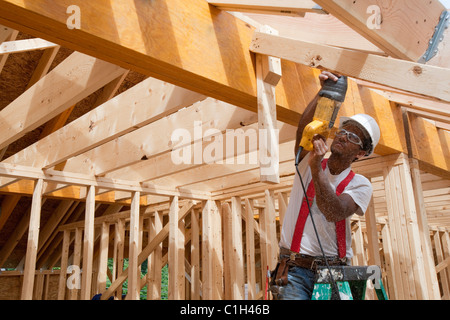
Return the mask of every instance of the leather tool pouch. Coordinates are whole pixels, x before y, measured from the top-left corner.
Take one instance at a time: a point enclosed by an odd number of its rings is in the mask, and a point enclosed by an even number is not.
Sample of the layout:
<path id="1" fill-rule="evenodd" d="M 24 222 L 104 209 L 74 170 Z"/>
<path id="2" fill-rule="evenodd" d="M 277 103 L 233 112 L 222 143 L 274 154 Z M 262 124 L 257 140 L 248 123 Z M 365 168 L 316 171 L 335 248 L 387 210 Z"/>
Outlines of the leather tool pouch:
<path id="1" fill-rule="evenodd" d="M 278 300 L 278 298 L 281 292 L 280 291 L 280 287 L 282 287 L 286 285 L 288 281 L 288 276 L 287 278 L 289 267 L 288 263 L 289 259 L 290 258 L 282 258 L 277 264 L 275 268 L 275 269 L 270 272 L 270 277 L 269 288 L 272 293 L 275 300 Z"/>
<path id="2" fill-rule="evenodd" d="M 276 268 L 272 271 L 271 272 L 271 279 L 270 284 L 273 285 L 283 286 L 287 284 L 288 279 L 287 278 L 289 267 L 287 261 L 288 263 L 289 258 L 282 258 L 277 264 Z"/>

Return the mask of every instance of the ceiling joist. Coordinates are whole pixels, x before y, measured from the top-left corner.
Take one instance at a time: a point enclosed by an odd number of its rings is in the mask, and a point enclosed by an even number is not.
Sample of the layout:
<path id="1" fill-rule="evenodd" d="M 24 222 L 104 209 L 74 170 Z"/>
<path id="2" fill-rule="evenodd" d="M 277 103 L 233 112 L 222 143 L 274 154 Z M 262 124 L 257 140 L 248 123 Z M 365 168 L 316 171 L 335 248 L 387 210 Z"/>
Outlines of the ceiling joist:
<path id="1" fill-rule="evenodd" d="M 98 10 L 111 13 L 99 21 L 87 3 L 79 3 L 85 23 L 82 30 L 71 30 L 66 27 L 67 16 L 63 2 L 48 3 L 44 0 L 37 0 L 25 5 L 19 0 L 2 0 L 0 3 L 4 9 L 0 13 L 0 22 L 16 29 L 31 33 L 36 36 L 68 47 L 145 74 L 198 92 L 256 112 L 256 82 L 252 56 L 248 50 L 254 30 L 243 22 L 231 15 L 225 13 L 203 1 L 190 0 L 186 1 L 172 0 L 161 2 L 137 2 L 125 0 L 110 7 L 102 2 L 96 3 Z M 282 61 L 283 78 L 276 88 L 277 116 L 279 120 L 296 125 L 299 117 L 307 102 L 311 100 L 318 89 L 317 73 L 305 69 L 288 61 Z M 402 132 L 397 132 L 398 137 L 393 140 L 381 140 L 379 151 L 405 152 L 404 146 L 389 143 L 403 140 Z M 401 118 L 400 110 L 378 107 L 375 113 L 369 113 L 384 121 Z M 143 21 L 132 12 L 144 12 L 147 18 Z M 191 30 L 192 37 L 185 37 L 185 29 Z M 207 34 L 199 30 L 217 30 Z M 135 7 L 136 11 L 124 10 L 130 7 Z M 397 125 L 393 122 L 386 124 L 392 127 Z M 124 34 L 133 34 L 132 40 Z M 228 30 L 226 35 L 218 30 Z M 136 21 L 141 22 L 138 27 Z"/>
<path id="2" fill-rule="evenodd" d="M 81 29 L 67 29 L 67 8 L 74 1 L 22 0 L 0 0 L 0 22 L 9 27 L 0 26 L 0 50 L 12 44 L 23 45 L 28 52 L 21 50 L 0 51 L 0 72 L 8 57 L 33 56 L 37 66 L 24 83 L 24 91 L 0 112 L 3 123 L 0 145 L 3 149 L 39 128 L 43 130 L 37 140 L 0 163 L 0 192 L 7 195 L 1 204 L 0 231 L 18 205 L 21 195 L 32 196 L 35 178 L 44 180 L 42 198 L 61 201 L 40 234 L 37 266 L 54 266 L 61 257 L 54 253 L 63 240 L 57 226 L 76 221 L 85 210 L 85 205 L 77 206 L 77 201 L 93 203 L 95 188 L 95 202 L 130 205 L 132 196 L 141 193 L 140 205 L 167 203 L 169 197 L 210 200 L 229 200 L 231 196 L 264 197 L 267 190 L 283 193 L 290 191 L 294 178 L 293 153 L 296 127 L 299 117 L 320 86 L 317 76 L 320 71 L 311 67 L 324 67 L 357 77 L 363 74 L 366 81 L 350 79 L 347 98 L 341 108 L 341 117 L 363 112 L 375 116 L 382 129 L 382 137 L 376 151 L 381 157 L 355 163 L 355 170 L 369 176 L 376 189 L 374 195 L 378 212 L 386 202 L 380 164 L 407 152 L 401 107 L 406 106 L 408 113 L 406 120 L 411 128 L 411 156 L 418 160 L 421 168 L 436 178 L 450 179 L 450 133 L 446 130 L 449 120 L 448 103 L 439 99 L 449 100 L 448 66 L 444 62 L 445 50 L 426 64 L 416 63 L 431 35 L 441 8 L 440 4 L 416 1 L 317 1 L 329 14 L 325 14 L 311 1 L 209 1 L 197 0 L 138 1 L 131 0 L 94 2 L 80 2 L 82 17 Z M 302 47 L 312 49 L 299 61 L 281 60 L 282 77 L 275 90 L 279 134 L 279 184 L 271 185 L 260 181 L 259 162 L 239 164 L 239 159 L 258 158 L 258 141 L 248 139 L 241 148 L 226 149 L 226 131 L 232 129 L 257 132 L 258 93 L 255 72 L 255 54 L 249 50 L 255 28 L 220 9 L 244 12 L 262 10 L 263 15 L 248 14 L 259 22 L 274 21 L 273 27 Z M 434 223 L 448 223 L 448 179 L 426 181 L 425 208 Z M 24 214 L 0 252 L 0 266 L 5 262 L 25 232 L 29 217 Z M 381 9 L 382 18 L 381 29 L 366 31 L 368 18 L 373 18 L 363 7 L 373 3 Z M 90 110 L 67 124 L 68 117 L 76 105 L 95 92 L 97 97 L 89 103 Z M 131 88 L 122 82 L 135 71 L 150 77 Z M 171 133 L 182 128 L 192 138 L 183 145 L 173 143 Z M 189 146 L 191 151 L 186 163 L 175 165 L 171 156 Z M 286 22 L 275 25 L 277 12 L 285 15 L 289 4 L 301 10 L 286 18 Z M 55 57 L 67 49 L 77 51 L 61 62 Z M 397 12 L 400 5 L 411 12 L 411 22 Z M 399 77 L 385 77 L 389 69 Z M 196 121 L 201 123 L 201 134 L 197 135 Z M 408 30 L 409 37 L 395 36 Z M 211 156 L 208 162 L 202 157 L 206 154 Z M 434 82 L 438 74 L 444 80 Z M 256 207 L 265 208 L 262 201 Z M 194 150 L 201 154 L 199 161 Z"/>
<path id="3" fill-rule="evenodd" d="M 5 163 L 12 163 L 43 168 L 50 168 L 68 159 L 137 129 L 204 98 L 203 96 L 181 88 L 154 79 L 148 78 L 134 87 L 119 95 L 77 119 L 61 129 L 45 137 L 29 147 L 4 160 Z M 146 106 L 155 106 L 150 109 Z"/>
<path id="4" fill-rule="evenodd" d="M 0 122 L 1 128 L 0 149 L 2 149 L 28 132 L 40 126 L 90 94 L 102 87 L 122 74 L 125 70 L 114 65 L 80 53 L 74 53 L 49 73 L 32 86 L 5 108 L 0 111 Z"/>
<path id="5" fill-rule="evenodd" d="M 437 98 L 449 102 L 450 98 L 450 69 L 416 63 L 403 60 L 373 55 L 345 49 L 305 42 L 259 32 L 255 32 L 250 50 L 256 53 L 274 56 L 312 67 L 327 69 L 337 73 L 403 90 Z"/>
<path id="6" fill-rule="evenodd" d="M 317 5 L 314 1 L 306 0 L 266 0 L 255 1 L 243 0 L 224 0 L 220 1 L 214 0 L 208 0 L 209 3 L 222 10 L 237 12 L 245 12 L 258 13 L 293 16 L 303 16 L 307 12 L 311 12 L 321 14 L 325 14 L 321 7 Z"/>
<path id="7" fill-rule="evenodd" d="M 433 35 L 441 14 L 445 7 L 438 1 L 406 0 L 387 1 L 377 0 L 360 0 L 356 1 L 346 0 L 315 0 L 323 9 L 343 22 L 384 51 L 391 57 L 416 62 L 423 56 L 428 47 L 429 41 Z"/>
<path id="8" fill-rule="evenodd" d="M 28 39 L 24 40 L 8 41 L 1 43 L 0 48 L 0 55 L 24 52 L 28 51 L 41 50 L 57 47 L 58 45 L 42 39 L 37 38 L 35 39 Z"/>

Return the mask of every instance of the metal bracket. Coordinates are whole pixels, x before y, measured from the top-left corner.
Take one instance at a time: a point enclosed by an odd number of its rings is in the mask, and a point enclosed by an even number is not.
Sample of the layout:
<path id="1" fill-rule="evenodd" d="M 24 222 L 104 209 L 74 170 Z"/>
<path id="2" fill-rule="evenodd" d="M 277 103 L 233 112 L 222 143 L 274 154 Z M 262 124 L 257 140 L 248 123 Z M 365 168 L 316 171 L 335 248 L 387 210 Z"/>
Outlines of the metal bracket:
<path id="1" fill-rule="evenodd" d="M 443 34 L 445 30 L 448 26 L 450 19 L 450 11 L 445 10 L 440 14 L 440 19 L 437 26 L 435 27 L 435 31 L 431 39 L 430 39 L 428 48 L 423 56 L 419 59 L 418 63 L 423 63 L 427 62 L 436 55 L 438 51 L 438 47 L 439 43 L 443 40 Z"/>

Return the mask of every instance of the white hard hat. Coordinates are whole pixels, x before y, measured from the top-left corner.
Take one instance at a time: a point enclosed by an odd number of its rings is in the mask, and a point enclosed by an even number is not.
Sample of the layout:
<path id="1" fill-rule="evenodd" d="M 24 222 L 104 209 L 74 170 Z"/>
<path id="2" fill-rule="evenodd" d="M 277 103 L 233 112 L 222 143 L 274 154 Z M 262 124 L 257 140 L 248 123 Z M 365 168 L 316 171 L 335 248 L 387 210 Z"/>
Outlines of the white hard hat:
<path id="1" fill-rule="evenodd" d="M 371 144 L 369 150 L 366 150 L 366 157 L 372 154 L 375 148 L 379 141 L 380 137 L 380 130 L 378 125 L 374 118 L 366 114 L 357 114 L 350 117 L 340 117 L 340 128 L 345 124 L 349 122 L 353 123 L 361 129 L 366 137 L 371 139 Z"/>

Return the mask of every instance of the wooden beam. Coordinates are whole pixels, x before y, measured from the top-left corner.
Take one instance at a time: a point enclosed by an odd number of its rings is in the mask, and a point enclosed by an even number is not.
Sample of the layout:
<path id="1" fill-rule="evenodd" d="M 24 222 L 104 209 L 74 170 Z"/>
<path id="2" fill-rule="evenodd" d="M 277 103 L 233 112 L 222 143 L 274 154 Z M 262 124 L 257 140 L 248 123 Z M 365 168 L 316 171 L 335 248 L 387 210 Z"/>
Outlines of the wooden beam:
<path id="1" fill-rule="evenodd" d="M 217 7 L 222 10 L 237 12 L 246 12 L 261 13 L 294 16 L 303 16 L 305 12 L 321 13 L 324 14 L 324 11 L 312 1 L 306 0 L 297 1 L 295 0 L 283 0 L 279 1 L 275 0 L 251 1 L 247 0 L 208 0 L 208 3 Z"/>
<path id="2" fill-rule="evenodd" d="M 434 263 L 433 249 L 431 244 L 430 233 L 424 199 L 424 194 L 422 186 L 422 181 L 420 173 L 418 160 L 414 159 L 409 159 L 410 165 L 412 184 L 416 206 L 417 217 L 419 232 L 421 238 L 423 255 L 425 270 L 426 270 L 425 275 L 427 282 L 428 295 L 432 300 L 440 299 L 439 286 Z"/>
<path id="3" fill-rule="evenodd" d="M 450 295 L 450 289 L 449 278 L 446 271 L 447 271 L 445 267 L 443 267 L 447 265 L 446 257 L 445 259 L 443 244 L 441 242 L 441 238 L 440 233 L 442 233 L 438 230 L 433 232 L 434 248 L 437 263 L 436 268 L 436 272 L 441 272 L 440 276 L 443 295 L 442 294 L 442 299 L 448 299 Z"/>
<path id="4" fill-rule="evenodd" d="M 340 0 L 315 0 L 324 10 L 336 17 L 393 57 L 416 62 L 420 59 L 428 47 L 428 43 L 434 33 L 434 29 L 438 23 L 440 15 L 445 8 L 439 1 L 406 0 L 402 0 L 386 2 L 381 0 L 364 0 L 360 1 Z M 400 33 L 406 36 L 399 37 Z"/>
<path id="5" fill-rule="evenodd" d="M 257 90 L 258 110 L 259 156 L 261 182 L 279 183 L 279 134 L 277 126 L 276 102 L 275 87 L 278 81 L 273 82 L 267 81 L 267 74 L 279 74 L 281 78 L 281 65 L 279 60 L 273 57 L 262 55 L 256 55 L 256 70 Z M 265 26 L 259 29 L 260 32 L 272 34 L 278 34 L 278 32 L 270 27 Z M 278 71 L 269 72 L 270 69 Z M 280 64 L 280 68 L 276 67 Z M 273 77 L 269 76 L 269 79 Z"/>
<path id="6" fill-rule="evenodd" d="M 147 275 L 147 300 L 157 300 L 161 299 L 161 270 L 163 266 L 162 261 L 162 244 L 157 245 L 153 253 L 151 253 L 148 259 L 149 272 Z M 153 216 L 149 220 L 149 239 L 153 239 L 163 228 L 163 215 L 162 211 L 155 211 Z"/>
<path id="7" fill-rule="evenodd" d="M 82 99 L 111 81 L 124 72 L 123 69 L 106 62 L 78 53 L 74 53 L 38 82 L 11 103 L 0 112 L 2 129 L 0 143 L 0 149 L 5 147 L 25 134 L 41 125 Z"/>
<path id="8" fill-rule="evenodd" d="M 312 67 L 323 68 L 343 75 L 381 84 L 394 88 L 438 98 L 450 102 L 450 69 L 390 58 L 344 49 L 296 40 L 263 33 L 255 32 L 250 50 L 256 53 L 270 55 Z M 400 80 L 397 74 L 403 74 Z"/>
<path id="9" fill-rule="evenodd" d="M 191 213 L 191 274 L 191 293 L 190 298 L 193 300 L 200 300 L 200 290 L 201 286 L 200 277 L 200 238 L 199 211 L 192 208 Z"/>
<path id="10" fill-rule="evenodd" d="M 61 261 L 59 280 L 58 287 L 58 297 L 57 295 L 58 300 L 63 300 L 65 299 L 66 291 L 66 285 L 67 271 L 69 254 L 70 236 L 70 231 L 64 231 L 63 235 L 63 239 Z"/>
<path id="11" fill-rule="evenodd" d="M 20 199 L 20 195 L 12 195 L 5 197 L 2 201 L 1 205 L 0 226 L 0 231 L 1 231 L 17 204 Z"/>
<path id="12" fill-rule="evenodd" d="M 159 244 L 168 236 L 169 232 L 169 224 L 166 224 L 163 228 L 147 245 L 140 253 L 138 257 L 138 265 L 142 264 Z M 102 295 L 101 300 L 107 300 L 127 278 L 129 270 L 125 269 Z M 190 211 L 194 204 L 194 202 L 190 201 L 180 209 L 179 214 L 179 220 L 184 219 L 185 217 Z"/>
<path id="13" fill-rule="evenodd" d="M 407 112 L 412 113 L 423 118 L 434 121 L 434 124 L 437 128 L 438 124 L 435 122 L 439 122 L 441 127 L 443 126 L 447 128 L 449 128 L 450 122 L 450 117 L 448 117 L 436 114 L 431 112 L 418 110 L 415 108 L 404 107 L 404 108 Z"/>
<path id="14" fill-rule="evenodd" d="M 71 30 L 67 28 L 67 7 L 73 3 L 65 2 L 54 3 L 47 0 L 38 0 L 26 6 L 18 0 L 2 0 L 0 6 L 5 9 L 0 13 L 0 23 L 72 49 L 173 84 L 252 110 L 256 110 L 256 81 L 252 55 L 247 50 L 252 34 L 253 29 L 235 17 L 212 6 L 203 0 L 172 0 L 161 2 L 136 2 L 132 0 L 118 2 L 111 6 L 110 2 L 82 3 L 77 4 L 83 14 L 82 30 Z M 298 96 L 297 83 L 279 85 L 277 104 L 288 108 L 279 112 L 280 119 L 296 124 L 298 117 L 294 114 L 302 107 L 299 102 L 292 100 L 289 108 L 286 95 Z M 291 80 L 299 78 L 294 67 L 291 63 L 287 72 Z M 98 19 L 98 12 L 103 12 L 103 19 Z M 190 30 L 190 37 L 185 37 L 185 30 Z"/>
<path id="15" fill-rule="evenodd" d="M 168 296 L 169 300 L 184 300 L 184 287 L 185 283 L 184 278 L 184 237 L 182 237 L 179 226 L 181 219 L 179 219 L 179 210 L 178 197 L 171 197 L 169 213 L 169 246 L 168 250 L 169 258 L 168 256 L 169 266 L 169 277 Z"/>
<path id="16" fill-rule="evenodd" d="M 77 228 L 76 230 L 75 228 L 74 248 L 73 257 L 73 265 L 78 267 L 81 268 L 82 245 L 82 230 L 81 228 Z M 75 277 L 75 283 L 72 290 L 70 290 L 69 295 L 69 299 L 71 300 L 75 300 L 79 299 L 79 294 L 81 287 L 81 280 L 79 277 Z"/>
<path id="17" fill-rule="evenodd" d="M 80 154 L 101 144 L 114 139 L 121 135 L 134 130 L 191 104 L 204 97 L 200 95 L 168 84 L 155 79 L 149 78 L 70 123 L 62 129 L 55 132 L 40 140 L 31 146 L 3 161 L 7 163 L 17 163 L 49 168 L 76 155 Z M 155 108 L 143 108 L 149 105 L 155 105 Z M 33 150 L 40 150 L 39 155 Z"/>
<path id="18" fill-rule="evenodd" d="M 31 209 L 28 232 L 27 248 L 26 252 L 24 274 L 23 284 L 22 285 L 21 300 L 30 300 L 32 299 L 36 265 L 36 260 L 38 244 L 41 213 L 41 208 L 42 198 L 41 198 L 43 183 L 42 179 L 36 180 L 32 201 Z"/>
<path id="19" fill-rule="evenodd" d="M 2 27 L 2 31 L 0 34 L 0 43 L 2 43 L 5 41 L 14 41 L 17 37 L 19 33 L 19 31 L 3 26 Z M 5 55 L 0 56 L 0 74 L 3 69 L 9 56 L 9 54 L 5 54 Z"/>
<path id="20" fill-rule="evenodd" d="M 26 90 L 27 90 L 43 77 L 47 74 L 58 52 L 59 52 L 60 46 L 56 46 L 48 49 L 45 49 L 41 57 L 37 66 L 33 72 L 32 76 L 30 80 L 27 85 Z"/>
<path id="21" fill-rule="evenodd" d="M 140 211 L 139 202 L 140 192 L 132 192 L 132 198 L 130 214 L 130 226 L 129 249 L 129 264 L 128 268 L 129 272 L 128 281 L 128 293 L 126 299 L 129 300 L 139 300 L 140 296 L 139 292 L 140 292 L 139 282 L 140 278 L 138 259 L 139 225 L 139 217 Z"/>
<path id="22" fill-rule="evenodd" d="M 93 261 L 94 239 L 94 228 L 95 206 L 95 186 L 89 186 L 87 191 L 86 206 L 85 214 L 83 246 L 83 267 L 81 287 L 81 300 L 91 300 L 91 292 Z"/>
<path id="23" fill-rule="evenodd" d="M 105 178 L 53 170 L 41 170 L 31 167 L 11 165 L 4 163 L 0 163 L 0 176 L 4 176 L 10 178 L 37 179 L 71 185 L 88 186 L 94 186 L 98 188 L 132 192 L 137 191 L 148 194 L 171 196 L 177 195 L 185 198 L 204 199 L 209 199 L 209 192 L 197 192 L 192 190 L 181 188 L 177 190 L 162 186 L 158 186 L 148 183 L 141 183 L 134 181 L 129 181 Z"/>
<path id="24" fill-rule="evenodd" d="M 121 273 L 122 273 L 124 265 L 124 257 L 123 259 L 124 252 L 125 226 L 125 219 L 119 219 L 115 224 L 114 250 L 113 259 L 113 272 L 111 282 L 114 282 Z M 121 284 L 116 293 L 118 297 L 122 297 L 122 287 Z"/>
<path id="25" fill-rule="evenodd" d="M 223 287 L 224 269 L 222 256 L 222 228 L 221 215 L 219 211 L 219 202 L 209 200 L 202 202 L 202 237 L 201 241 L 202 262 L 202 300 L 218 300 L 223 299 L 224 292 Z"/>
<path id="26" fill-rule="evenodd" d="M 243 251 L 242 230 L 242 210 L 241 199 L 238 197 L 233 197 L 231 200 L 231 209 L 230 213 L 231 217 L 231 246 L 232 258 L 231 262 L 235 273 L 233 278 L 232 291 L 232 300 L 242 300 L 245 298 L 244 287 L 244 255 Z"/>
<path id="27" fill-rule="evenodd" d="M 368 249 L 368 261 L 369 265 L 374 265 L 381 266 L 381 260 L 379 250 L 379 245 L 377 228 L 376 221 L 376 215 L 372 197 L 365 214 L 366 220 L 367 237 L 368 243 L 367 245 Z"/>
<path id="28" fill-rule="evenodd" d="M 419 165 L 421 169 L 427 172 L 432 173 L 450 180 L 450 133 L 445 130 L 437 128 L 431 123 L 416 115 L 409 113 L 408 118 L 411 135 L 412 151 L 413 157 L 419 161 Z M 437 166 L 431 166 L 428 164 L 432 161 Z"/>
<path id="29" fill-rule="evenodd" d="M 197 102 L 188 107 L 173 113 L 165 117 L 136 130 L 104 144 L 67 161 L 64 169 L 71 172 L 90 173 L 97 175 L 104 175 L 112 171 L 127 167 L 134 164 L 142 163 L 148 173 L 149 162 L 157 164 L 151 160 L 154 156 L 167 153 L 168 157 L 163 165 L 174 167 L 174 161 L 171 155 L 176 152 L 182 154 L 184 151 L 183 147 L 188 146 L 191 153 L 200 152 L 201 159 L 193 158 L 189 154 L 189 160 L 195 160 L 191 163 L 204 162 L 203 155 L 203 149 L 199 150 L 195 147 L 204 140 L 209 139 L 218 131 L 223 131 L 240 127 L 244 124 L 256 122 L 256 115 L 251 112 L 226 103 L 208 98 L 202 101 Z M 217 114 L 224 115 L 215 120 Z M 158 135 L 158 139 L 154 139 L 154 135 Z M 112 174 L 107 176 L 112 177 L 117 175 Z M 177 131 L 183 134 L 177 135 Z"/>
<path id="30" fill-rule="evenodd" d="M 419 233 L 419 223 L 417 213 L 410 167 L 409 166 L 409 160 L 405 155 L 402 159 L 402 164 L 398 167 L 401 186 L 397 186 L 396 189 L 401 188 L 403 200 L 403 207 L 405 218 L 408 223 L 406 228 L 408 235 L 407 242 L 409 245 L 409 253 L 412 259 L 412 265 L 414 273 L 415 285 L 418 298 L 426 300 L 430 298 L 428 294 L 428 286 L 425 274 L 427 269 L 425 265 L 422 247 L 426 244 L 423 243 Z"/>
<path id="31" fill-rule="evenodd" d="M 6 242 L 3 246 L 0 252 L 0 266 L 3 266 L 14 249 L 27 230 L 29 226 L 30 214 L 29 209 L 26 214 L 22 217 L 20 221 L 15 228 Z"/>
<path id="32" fill-rule="evenodd" d="M 122 75 L 113 80 L 104 87 L 92 106 L 92 110 L 93 109 L 106 102 L 114 96 L 129 72 L 127 69 Z M 68 118 L 71 113 L 76 105 L 73 105 L 58 116 L 54 118 L 49 122 L 46 125 L 41 133 L 40 139 L 59 129 L 65 125 Z M 47 183 L 44 194 L 52 192 L 59 187 L 54 184 Z M 58 164 L 55 169 L 59 170 L 63 170 L 67 166 L 67 161 Z M 70 169 L 67 171 L 71 171 Z"/>
<path id="33" fill-rule="evenodd" d="M 108 269 L 108 252 L 109 242 L 110 232 L 109 234 L 110 225 L 106 223 L 102 223 L 100 230 L 100 245 L 98 250 L 99 252 L 98 263 L 97 286 L 97 292 L 103 292 L 106 288 L 107 277 Z"/>
<path id="34" fill-rule="evenodd" d="M 256 223 L 254 219 L 254 215 L 252 203 L 251 199 L 245 199 L 245 203 L 246 231 L 245 235 L 246 239 L 246 264 L 247 276 L 248 300 L 254 300 L 256 297 L 256 288 L 255 249 L 255 237 L 254 230 Z"/>
<path id="35" fill-rule="evenodd" d="M 312 13 L 306 13 L 304 17 L 282 17 L 266 14 L 256 14 L 246 13 L 244 17 L 248 17 L 255 21 L 255 28 L 259 27 L 257 23 L 264 25 L 269 25 L 278 31 L 280 36 L 312 42 L 370 53 L 382 55 L 386 55 L 383 51 L 335 17 L 329 14 L 325 15 L 319 15 Z"/>
<path id="36" fill-rule="evenodd" d="M 187 164 L 183 163 L 174 166 L 172 160 L 172 155 L 170 152 L 159 155 L 144 162 L 109 173 L 105 177 L 121 177 L 125 176 L 131 179 L 142 181 L 161 181 L 178 186 L 192 183 L 201 180 L 205 180 L 216 177 L 221 174 L 231 174 L 236 171 L 246 170 L 252 168 L 258 168 L 258 151 L 257 132 L 258 128 L 256 124 L 237 128 L 234 132 L 230 130 L 224 133 L 223 142 L 224 151 L 222 153 L 218 152 L 214 156 L 212 163 L 195 163 L 195 157 L 191 154 L 190 160 Z M 279 122 L 277 125 L 279 129 L 279 142 L 283 144 L 287 141 L 292 141 L 295 137 L 296 127 L 292 126 L 288 124 Z M 201 147 L 201 154 L 204 154 L 211 142 L 203 140 Z M 284 161 L 283 146 L 280 144 L 280 150 L 281 160 Z M 196 147 L 191 146 L 191 151 Z M 229 143 L 234 141 L 233 145 Z"/>
<path id="37" fill-rule="evenodd" d="M 288 205 L 288 194 L 285 192 L 279 192 L 278 195 L 278 209 L 279 223 L 279 227 L 278 231 L 281 235 L 284 219 L 285 215 Z"/>
<path id="38" fill-rule="evenodd" d="M 0 44 L 0 56 L 2 55 L 16 53 L 31 51 L 38 50 L 43 50 L 51 48 L 57 47 L 58 45 L 48 41 L 38 38 L 33 39 L 27 39 L 23 40 L 7 41 Z"/>
<path id="39" fill-rule="evenodd" d="M 265 231 L 267 242 L 267 265 L 270 270 L 274 270 L 278 259 L 278 255 L 279 247 L 277 243 L 276 221 L 275 200 L 274 194 L 273 190 L 268 190 L 268 188 L 265 192 L 265 204 L 264 215 Z"/>
<path id="40" fill-rule="evenodd" d="M 38 252 L 42 249 L 53 233 L 63 218 L 68 212 L 74 201 L 68 200 L 62 200 L 59 204 L 43 228 L 41 228 L 39 236 L 39 241 Z"/>
<path id="41" fill-rule="evenodd" d="M 438 273 L 442 271 L 447 268 L 450 264 L 450 257 L 448 257 L 444 260 L 439 262 L 437 266 L 436 264 L 436 272 Z"/>
<path id="42" fill-rule="evenodd" d="M 391 101 L 408 107 L 415 110 L 427 112 L 434 114 L 438 117 L 440 116 L 450 118 L 450 104 L 440 101 L 435 100 L 427 99 L 427 97 L 421 97 L 417 95 L 407 95 L 406 93 L 392 92 L 387 91 L 385 87 L 385 90 L 376 90 L 376 92 L 385 97 Z"/>
<path id="43" fill-rule="evenodd" d="M 256 112 L 256 83 L 253 55 L 247 51 L 253 34 L 253 29 L 233 16 L 215 8 L 203 0 L 169 0 L 162 2 L 136 2 L 132 0 L 111 3 L 104 1 L 94 3 L 84 2 L 78 4 L 83 15 L 82 30 L 71 30 L 67 28 L 67 7 L 72 4 L 67 0 L 57 3 L 46 0 L 38 0 L 24 4 L 22 0 L 1 0 L 0 23 L 27 33 L 121 66 L 201 93 Z M 296 126 L 300 115 L 320 87 L 316 71 L 300 66 L 288 61 L 282 61 L 283 79 L 276 89 L 278 119 Z M 395 110 L 374 106 L 378 118 L 391 119 L 385 121 L 387 126 L 395 127 L 398 116 Z M 380 142 L 380 147 L 391 153 L 402 152 L 395 143 L 402 139 L 401 134 L 393 133 L 395 139 Z M 191 30 L 190 37 L 186 37 L 185 30 Z M 98 12 L 103 12 L 102 19 L 98 19 Z M 349 104 L 348 110 L 351 114 L 353 105 Z"/>
<path id="44" fill-rule="evenodd" d="M 251 171 L 253 176 L 260 182 L 260 168 L 256 161 L 258 151 L 252 151 L 247 154 L 248 159 L 256 159 L 253 163 L 251 161 L 240 164 L 238 161 L 238 156 L 234 157 L 230 163 L 202 165 L 198 166 L 192 166 L 191 169 L 180 172 L 174 172 L 170 175 L 151 181 L 161 185 L 174 186 L 188 188 L 192 185 L 203 186 L 204 190 L 216 190 L 216 185 L 220 185 L 220 182 L 216 184 L 215 182 L 220 180 L 224 189 L 230 186 L 226 181 L 229 180 L 233 185 L 241 183 L 246 184 L 250 182 L 254 182 L 254 179 L 250 179 L 240 178 L 240 175 L 244 175 L 248 178 L 247 174 Z M 285 169 L 285 164 L 294 160 L 293 150 L 295 141 L 290 141 L 279 145 L 280 155 L 280 162 Z M 290 173 L 295 169 L 291 166 Z M 296 139 L 293 135 L 291 139 Z M 285 170 L 281 173 L 286 174 Z"/>
<path id="45" fill-rule="evenodd" d="M 5 26 L 1 25 L 0 26 L 0 44 L 8 40 L 13 32 L 14 30 Z"/>

